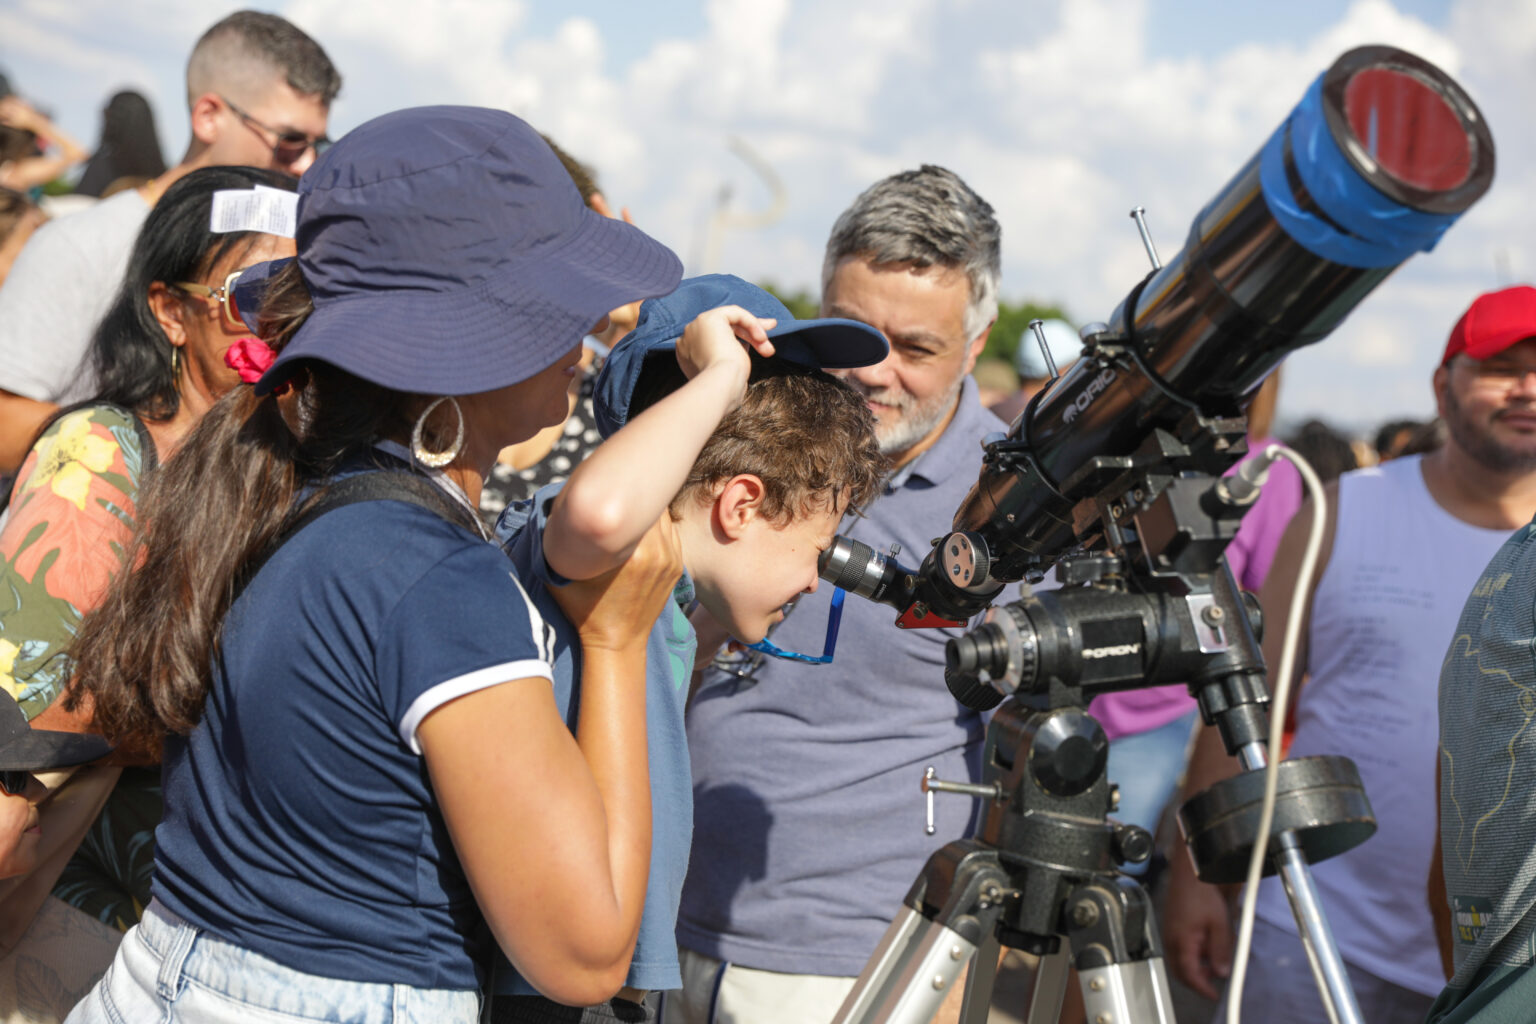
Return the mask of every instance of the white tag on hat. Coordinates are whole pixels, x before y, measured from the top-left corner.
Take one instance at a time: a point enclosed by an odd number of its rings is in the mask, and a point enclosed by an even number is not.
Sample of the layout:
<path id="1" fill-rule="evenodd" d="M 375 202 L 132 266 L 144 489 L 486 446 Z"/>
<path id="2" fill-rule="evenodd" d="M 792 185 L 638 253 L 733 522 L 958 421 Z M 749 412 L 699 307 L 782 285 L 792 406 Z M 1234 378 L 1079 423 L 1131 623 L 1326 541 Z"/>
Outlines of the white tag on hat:
<path id="1" fill-rule="evenodd" d="M 249 232 L 261 232 L 292 239 L 296 233 L 297 207 L 298 197 L 296 193 L 257 185 L 251 189 L 233 190 L 221 190 L 214 193 L 210 221 L 210 231 L 214 233 Z"/>

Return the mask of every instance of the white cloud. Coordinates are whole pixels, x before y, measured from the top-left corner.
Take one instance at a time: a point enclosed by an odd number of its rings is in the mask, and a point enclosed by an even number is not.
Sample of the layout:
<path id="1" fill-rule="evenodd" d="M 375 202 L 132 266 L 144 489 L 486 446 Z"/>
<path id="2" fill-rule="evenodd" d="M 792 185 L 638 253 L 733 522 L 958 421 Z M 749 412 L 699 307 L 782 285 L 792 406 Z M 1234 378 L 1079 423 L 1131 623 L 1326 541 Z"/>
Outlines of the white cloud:
<path id="1" fill-rule="evenodd" d="M 1333 338 L 1298 358 L 1286 384 L 1281 411 L 1293 416 L 1319 411 L 1361 422 L 1430 409 L 1425 379 L 1450 325 L 1475 293 L 1501 283 L 1498 267 L 1527 276 L 1536 268 L 1536 183 L 1525 170 L 1536 156 L 1536 5 L 1526 0 L 1456 0 L 1441 29 L 1396 9 L 1390 0 L 1356 0 L 1311 34 L 1272 39 L 1257 29 L 1222 53 L 1153 53 L 1151 28 L 1184 18 L 1175 0 L 703 0 L 703 18 L 670 32 L 667 4 L 649 11 L 655 34 L 640 45 L 572 2 L 569 16 L 534 29 L 527 0 L 290 0 L 280 9 L 324 43 L 348 80 L 332 119 L 338 131 L 397 106 L 444 102 L 487 104 L 519 112 L 597 168 L 610 197 L 633 208 L 640 223 L 687 257 L 700 251 L 701 230 L 723 189 L 738 209 L 761 209 L 769 199 L 760 181 L 726 147 L 730 135 L 743 136 L 771 161 L 790 195 L 785 219 L 769 229 L 722 238 L 722 266 L 745 276 L 816 289 L 824 232 L 857 192 L 882 175 L 926 161 L 951 166 L 994 204 L 1004 225 L 1004 294 L 1063 302 L 1079 321 L 1104 318 L 1147 267 L 1127 210 L 1142 203 L 1165 259 L 1181 244 L 1192 218 L 1266 138 L 1318 74 L 1343 50 L 1368 41 L 1403 46 L 1457 75 L 1483 108 L 1496 135 L 1501 170 L 1494 189 L 1430 255 L 1417 257 L 1364 302 Z M 123 81 L 148 79 L 170 151 L 180 148 L 179 70 L 195 34 L 234 3 L 149 0 L 129 11 L 106 0 L 16 0 L 0 13 L 0 62 L 79 119 L 90 137 L 102 98 Z"/>
<path id="2" fill-rule="evenodd" d="M 295 0 L 284 7 L 283 14 L 325 44 L 338 39 L 374 44 L 388 51 L 392 57 L 471 84 L 473 73 L 499 61 L 506 38 L 518 29 L 526 17 L 526 6 L 517 0 L 427 0 L 375 0 L 369 3 L 339 3 L 332 0 Z"/>

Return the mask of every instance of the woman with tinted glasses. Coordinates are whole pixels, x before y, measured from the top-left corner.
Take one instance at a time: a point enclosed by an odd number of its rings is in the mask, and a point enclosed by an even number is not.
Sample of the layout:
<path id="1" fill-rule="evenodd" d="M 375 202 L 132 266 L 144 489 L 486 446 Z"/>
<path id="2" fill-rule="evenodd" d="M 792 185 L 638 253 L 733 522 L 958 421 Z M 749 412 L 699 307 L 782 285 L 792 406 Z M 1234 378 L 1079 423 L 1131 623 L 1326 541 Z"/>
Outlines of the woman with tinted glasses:
<path id="1" fill-rule="evenodd" d="M 71 673 L 66 651 L 83 615 L 99 603 L 131 539 L 139 490 L 151 468 L 173 456 L 183 437 L 218 397 L 241 381 L 223 360 L 231 343 L 251 332 L 227 310 L 225 281 L 242 266 L 294 253 L 292 240 L 257 232 L 210 233 L 210 210 L 215 192 L 263 187 L 292 190 L 293 178 L 254 168 L 225 167 L 196 170 L 173 185 L 146 220 L 133 250 L 121 290 L 97 331 L 90 353 L 101 389 L 95 398 L 58 412 L 39 434 L 14 483 L 0 533 L 0 686 L 16 698 L 27 717 L 74 729 L 87 728 L 54 704 Z M 115 785 L 99 777 L 91 785 L 106 803 L 72 853 L 68 828 L 43 804 L 41 840 L 58 875 L 53 894 L 72 909 L 45 900 L 49 885 L 29 875 L 28 882 L 53 923 L 67 921 L 74 932 L 105 938 L 106 955 L 148 902 L 153 860 L 152 832 L 161 815 L 158 767 L 127 768 Z M 0 991 L 6 991 L 21 962 L 62 974 L 44 981 L 38 991 L 54 993 L 63 1013 L 107 964 L 99 955 L 87 970 L 86 942 L 78 940 L 62 955 L 23 940 L 18 950 L 0 961 Z M 4 918 L 31 917 L 15 892 L 0 897 Z M 37 815 L 0 815 L 0 827 L 31 829 Z M 56 806 L 78 804 L 84 780 L 72 780 L 74 798 L 49 801 Z M 0 875 L 32 870 L 27 864 L 0 862 Z M 33 847 L 2 834 L 0 849 Z"/>

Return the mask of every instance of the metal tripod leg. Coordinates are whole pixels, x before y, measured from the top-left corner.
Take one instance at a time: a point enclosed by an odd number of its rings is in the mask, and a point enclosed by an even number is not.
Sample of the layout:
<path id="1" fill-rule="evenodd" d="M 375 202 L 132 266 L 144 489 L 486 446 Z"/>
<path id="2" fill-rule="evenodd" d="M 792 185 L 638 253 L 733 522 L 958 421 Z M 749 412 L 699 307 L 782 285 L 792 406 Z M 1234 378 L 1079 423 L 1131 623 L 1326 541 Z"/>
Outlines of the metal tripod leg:
<path id="1" fill-rule="evenodd" d="M 957 840 L 934 852 L 905 898 L 904 904 L 836 1015 L 833 1024 L 859 1024 L 876 1021 L 897 1024 L 926 1024 L 955 985 L 962 969 L 972 960 L 979 945 L 989 946 L 990 961 L 977 976 L 978 986 L 987 970 L 996 968 L 995 928 L 1009 891 L 1007 875 L 999 864 L 996 849 L 973 840 Z"/>
<path id="2" fill-rule="evenodd" d="M 963 969 L 975 954 L 977 946 L 946 926 L 927 919 L 913 909 L 904 907 L 887 932 L 836 1015 L 832 1024 L 852 1024 L 877 1021 L 892 1024 L 928 1024 Z"/>
<path id="3" fill-rule="evenodd" d="M 1078 971 L 1087 1020 L 1093 1024 L 1174 1024 L 1174 1012 L 1149 894 L 1136 883 L 1123 877 L 1107 878 L 1101 876 L 1075 890 L 1068 898 L 1067 935 Z"/>
<path id="4" fill-rule="evenodd" d="M 1079 971 L 1087 1021 L 1092 1022 L 1128 1022 L 1132 1024 L 1176 1024 L 1171 996 L 1162 958 L 1159 957 Z"/>
<path id="5" fill-rule="evenodd" d="M 988 934 L 972 958 L 958 1024 L 986 1024 L 997 975 L 1001 946 L 995 934 Z"/>
<path id="6" fill-rule="evenodd" d="M 1040 956 L 1037 967 L 1026 1018 L 1027 1024 L 1054 1024 L 1059 1020 L 1067 988 L 1071 963 L 1071 952 L 1064 940 L 1056 952 Z"/>

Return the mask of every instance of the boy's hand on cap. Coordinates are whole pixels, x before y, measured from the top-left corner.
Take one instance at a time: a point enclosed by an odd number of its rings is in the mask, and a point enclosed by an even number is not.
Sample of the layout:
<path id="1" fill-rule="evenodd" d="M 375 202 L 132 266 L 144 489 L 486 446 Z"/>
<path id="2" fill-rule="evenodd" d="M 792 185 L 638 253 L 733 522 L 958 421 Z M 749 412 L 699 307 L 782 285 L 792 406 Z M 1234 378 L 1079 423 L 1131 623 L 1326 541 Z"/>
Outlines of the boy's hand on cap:
<path id="1" fill-rule="evenodd" d="M 775 349 L 766 332 L 777 324 L 777 319 L 758 317 L 739 306 L 729 305 L 709 310 L 696 317 L 685 329 L 676 346 L 677 359 L 685 375 L 690 379 L 715 366 L 728 367 L 735 372 L 739 390 L 744 391 L 750 371 L 750 360 L 743 342 L 764 357 L 773 357 Z"/>

